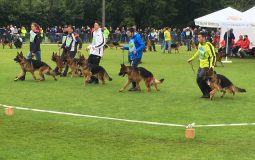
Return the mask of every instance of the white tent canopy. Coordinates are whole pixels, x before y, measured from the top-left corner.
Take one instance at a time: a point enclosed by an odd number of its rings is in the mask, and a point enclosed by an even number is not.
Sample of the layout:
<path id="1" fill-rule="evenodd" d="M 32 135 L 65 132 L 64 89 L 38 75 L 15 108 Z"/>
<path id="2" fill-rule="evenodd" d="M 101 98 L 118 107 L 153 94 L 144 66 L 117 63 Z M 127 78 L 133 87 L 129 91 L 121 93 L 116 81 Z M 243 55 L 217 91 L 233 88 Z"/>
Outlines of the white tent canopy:
<path id="1" fill-rule="evenodd" d="M 207 15 L 201 17 L 194 20 L 196 25 L 203 27 L 214 28 L 231 27 L 231 28 L 240 27 L 249 27 L 250 25 L 248 21 L 243 19 L 243 13 L 237 10 L 230 7 L 227 7 L 227 8 L 217 11 Z"/>
<path id="2" fill-rule="evenodd" d="M 250 48 L 255 47 L 255 6 L 250 9 L 242 13 L 242 19 L 248 23 L 249 23 L 249 27 L 242 27 L 234 28 L 233 32 L 236 38 L 237 41 L 240 35 L 248 35 L 249 39 L 251 43 L 250 44 Z M 224 34 L 229 28 L 226 27 L 222 27 L 221 30 L 221 41 L 223 38 Z"/>
<path id="3" fill-rule="evenodd" d="M 221 28 L 221 41 L 226 31 L 233 27 L 233 32 L 236 38 L 236 40 L 238 39 L 239 35 L 248 35 L 249 38 L 251 42 L 250 48 L 255 46 L 255 5 L 254 7 L 244 12 L 241 12 L 237 10 L 230 7 L 217 11 L 207 15 L 201 17 L 194 20 L 196 25 L 203 27 L 214 28 Z"/>
<path id="4" fill-rule="evenodd" d="M 248 10 L 244 12 L 243 13 L 243 17 L 245 20 L 250 22 L 251 27 L 255 27 L 255 6 L 253 7 Z"/>

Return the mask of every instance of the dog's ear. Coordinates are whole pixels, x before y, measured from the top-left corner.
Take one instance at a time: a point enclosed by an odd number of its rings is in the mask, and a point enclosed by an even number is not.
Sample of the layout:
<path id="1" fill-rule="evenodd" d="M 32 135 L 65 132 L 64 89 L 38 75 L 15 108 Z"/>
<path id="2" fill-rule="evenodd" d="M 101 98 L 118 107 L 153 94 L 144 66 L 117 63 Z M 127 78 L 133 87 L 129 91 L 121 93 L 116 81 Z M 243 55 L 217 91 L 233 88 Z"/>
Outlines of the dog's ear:
<path id="1" fill-rule="evenodd" d="M 20 55 L 24 56 L 23 55 L 23 52 L 21 50 Z"/>
<path id="2" fill-rule="evenodd" d="M 19 52 L 17 52 L 17 55 L 19 55 Z"/>

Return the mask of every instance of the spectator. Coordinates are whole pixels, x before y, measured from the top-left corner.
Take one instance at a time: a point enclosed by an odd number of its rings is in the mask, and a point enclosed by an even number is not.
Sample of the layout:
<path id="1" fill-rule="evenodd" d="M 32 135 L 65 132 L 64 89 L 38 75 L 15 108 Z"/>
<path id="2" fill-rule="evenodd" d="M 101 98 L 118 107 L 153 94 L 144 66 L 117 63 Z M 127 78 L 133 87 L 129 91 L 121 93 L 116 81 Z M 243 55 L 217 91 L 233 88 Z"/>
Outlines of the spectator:
<path id="1" fill-rule="evenodd" d="M 191 51 L 191 47 L 192 33 L 191 29 L 188 27 L 187 27 L 185 31 L 185 35 L 187 48 L 187 51 Z"/>
<path id="2" fill-rule="evenodd" d="M 238 40 L 234 45 L 233 50 L 232 48 L 232 53 L 236 56 L 240 56 L 238 55 L 237 54 L 239 50 L 242 46 L 243 42 L 243 37 L 244 36 L 240 35 Z"/>
<path id="3" fill-rule="evenodd" d="M 25 39 L 27 32 L 26 28 L 23 26 L 21 28 L 21 37 L 23 41 L 24 43 L 25 41 Z"/>
<path id="4" fill-rule="evenodd" d="M 149 49 L 151 52 L 153 47 L 153 51 L 156 52 L 155 41 L 156 36 L 155 29 L 151 29 L 151 31 L 148 36 L 148 38 L 151 44 L 149 47 Z"/>
<path id="5" fill-rule="evenodd" d="M 247 55 L 247 52 L 249 52 L 250 46 L 250 41 L 247 35 L 244 35 L 244 37 L 243 42 L 241 46 L 241 50 L 239 52 L 241 57 L 243 57 Z"/>
<path id="6" fill-rule="evenodd" d="M 183 29 L 180 36 L 181 36 L 181 41 L 185 46 L 186 44 L 186 38 L 185 40 L 186 35 L 185 28 L 183 28 Z"/>
<path id="7" fill-rule="evenodd" d="M 170 55 L 171 51 L 171 44 L 172 44 L 171 40 L 171 36 L 170 31 L 171 33 L 171 28 L 166 27 L 166 29 L 164 33 L 164 44 L 162 48 L 163 52 L 164 53 L 165 53 L 166 45 L 168 49 L 168 52 Z"/>
<path id="8" fill-rule="evenodd" d="M 225 42 L 228 42 L 226 44 L 227 50 L 227 54 L 231 53 L 231 48 L 233 44 L 232 45 L 232 41 L 236 40 L 235 39 L 235 37 L 233 33 L 233 29 L 228 30 L 226 33 L 225 31 L 224 38 Z"/>
<path id="9" fill-rule="evenodd" d="M 108 29 L 106 28 L 108 27 L 104 27 L 104 32 L 103 30 L 105 41 L 108 42 L 109 35 L 110 33 Z"/>

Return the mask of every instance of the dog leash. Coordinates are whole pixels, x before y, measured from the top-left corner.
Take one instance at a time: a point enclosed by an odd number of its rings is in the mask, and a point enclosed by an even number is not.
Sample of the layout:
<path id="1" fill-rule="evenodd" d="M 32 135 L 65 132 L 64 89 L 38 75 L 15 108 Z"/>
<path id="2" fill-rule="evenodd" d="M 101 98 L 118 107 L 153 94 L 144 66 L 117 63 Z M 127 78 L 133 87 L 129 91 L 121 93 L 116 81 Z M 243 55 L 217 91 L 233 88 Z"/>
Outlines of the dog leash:
<path id="1" fill-rule="evenodd" d="M 191 63 L 193 62 L 188 63 L 190 64 L 193 71 L 194 75 L 196 75 L 193 64 Z"/>
<path id="2" fill-rule="evenodd" d="M 60 52 L 61 48 L 59 48 L 58 50 L 58 54 L 60 57 Z"/>
<path id="3" fill-rule="evenodd" d="M 123 55 L 122 59 L 123 57 L 123 63 L 121 64 L 124 64 L 124 48 L 122 51 Z"/>

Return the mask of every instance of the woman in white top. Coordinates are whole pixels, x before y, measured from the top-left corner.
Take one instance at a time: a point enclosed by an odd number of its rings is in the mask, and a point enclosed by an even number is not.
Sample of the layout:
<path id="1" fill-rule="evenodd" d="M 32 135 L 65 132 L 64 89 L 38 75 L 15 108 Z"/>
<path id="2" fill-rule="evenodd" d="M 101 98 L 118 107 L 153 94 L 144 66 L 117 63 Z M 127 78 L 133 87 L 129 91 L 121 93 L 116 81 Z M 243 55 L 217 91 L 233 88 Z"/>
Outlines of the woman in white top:
<path id="1" fill-rule="evenodd" d="M 101 59 L 103 55 L 104 47 L 105 43 L 105 39 L 103 33 L 103 32 L 99 23 L 100 22 L 95 22 L 94 25 L 94 29 L 92 43 L 88 46 L 87 51 L 89 51 L 89 55 L 88 62 L 90 64 L 99 65 Z M 90 82 L 88 83 L 98 83 L 98 79 L 97 78 L 92 76 Z"/>

